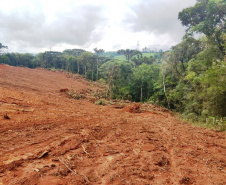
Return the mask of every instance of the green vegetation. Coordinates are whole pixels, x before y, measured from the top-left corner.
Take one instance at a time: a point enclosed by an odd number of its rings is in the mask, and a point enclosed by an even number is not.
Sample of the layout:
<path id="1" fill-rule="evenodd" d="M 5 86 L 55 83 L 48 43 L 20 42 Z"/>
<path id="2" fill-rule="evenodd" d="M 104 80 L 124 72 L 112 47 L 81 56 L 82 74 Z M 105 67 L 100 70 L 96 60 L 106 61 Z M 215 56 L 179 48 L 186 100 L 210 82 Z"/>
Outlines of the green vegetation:
<path id="1" fill-rule="evenodd" d="M 61 69 L 82 75 L 87 79 L 94 81 L 100 81 L 105 84 L 106 90 L 105 97 L 114 99 L 129 100 L 140 102 L 147 102 L 157 104 L 163 106 L 181 113 L 184 118 L 193 122 L 202 122 L 208 127 L 213 127 L 220 130 L 226 130 L 226 58 L 225 54 L 226 46 L 226 28 L 225 24 L 226 6 L 225 0 L 198 0 L 196 4 L 192 7 L 187 8 L 180 12 L 178 17 L 183 25 L 187 27 L 187 31 L 182 41 L 168 51 L 155 53 L 142 53 L 136 50 L 120 50 L 117 52 L 106 52 L 102 49 L 94 48 L 95 54 L 80 49 L 66 50 L 62 52 L 44 52 L 37 55 L 13 53 L 2 54 L 0 57 L 0 63 L 5 63 L 16 66 L 26 66 L 32 68 L 37 67 Z M 193 38 L 193 33 L 201 33 L 202 37 L 198 39 Z M 70 95 L 77 100 L 77 95 L 71 91 Z M 102 104 L 102 100 L 95 104 Z M 6 47 L 1 44 L 1 48 Z"/>
<path id="2" fill-rule="evenodd" d="M 113 59 L 119 60 L 126 61 L 126 57 L 123 55 L 119 55 L 112 58 L 115 58 Z"/>
<path id="3" fill-rule="evenodd" d="M 94 105 L 106 105 L 106 104 L 105 100 L 101 99 L 100 99 L 94 103 L 96 104 Z"/>
<path id="4" fill-rule="evenodd" d="M 104 52 L 100 54 L 101 57 L 112 58 L 113 58 L 119 55 L 117 52 L 111 51 L 106 51 L 108 52 Z"/>
<path id="5" fill-rule="evenodd" d="M 69 96 L 74 99 L 81 99 L 85 98 L 85 95 L 82 94 L 74 91 L 73 90 L 69 90 L 68 93 Z"/>
<path id="6" fill-rule="evenodd" d="M 145 57 L 153 57 L 158 58 L 159 54 L 160 53 L 154 52 L 150 53 L 142 53 L 142 56 Z M 126 56 L 125 56 L 121 54 L 117 54 L 119 55 L 115 55 L 114 57 L 110 57 L 118 60 L 122 60 L 126 61 Z M 136 57 L 137 56 L 133 56 L 132 59 Z"/>
<path id="7" fill-rule="evenodd" d="M 0 54 L 1 54 L 3 49 L 7 49 L 9 47 L 2 45 L 4 44 L 0 43 Z"/>

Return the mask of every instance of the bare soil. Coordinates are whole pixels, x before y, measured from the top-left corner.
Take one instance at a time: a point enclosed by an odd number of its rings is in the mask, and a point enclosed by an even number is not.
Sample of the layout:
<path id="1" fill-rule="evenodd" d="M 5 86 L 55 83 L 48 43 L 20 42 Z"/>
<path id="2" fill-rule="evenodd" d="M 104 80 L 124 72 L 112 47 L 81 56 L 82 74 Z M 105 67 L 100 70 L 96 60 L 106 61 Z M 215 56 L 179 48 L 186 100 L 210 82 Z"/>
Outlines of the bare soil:
<path id="1" fill-rule="evenodd" d="M 33 185 L 95 184 L 125 184 L 144 185 L 151 184 L 155 185 L 174 184 L 222 185 L 226 184 L 226 143 L 225 133 L 215 131 L 197 127 L 184 123 L 164 109 L 155 108 L 148 110 L 148 105 L 145 111 L 141 111 L 140 105 L 132 104 L 122 109 L 115 106 L 106 106 L 96 105 L 89 99 L 74 99 L 66 95 L 67 89 L 75 91 L 94 93 L 96 90 L 92 84 L 78 77 L 74 77 L 62 72 L 53 72 L 42 69 L 32 69 L 0 65 L 0 185 Z"/>

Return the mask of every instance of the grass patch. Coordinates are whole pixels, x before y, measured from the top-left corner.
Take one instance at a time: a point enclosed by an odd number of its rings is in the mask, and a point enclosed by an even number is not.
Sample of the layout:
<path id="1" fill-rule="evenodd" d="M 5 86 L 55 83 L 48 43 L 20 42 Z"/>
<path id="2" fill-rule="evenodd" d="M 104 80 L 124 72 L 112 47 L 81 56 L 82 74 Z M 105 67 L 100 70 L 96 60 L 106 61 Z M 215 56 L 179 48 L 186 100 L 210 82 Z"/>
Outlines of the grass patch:
<path id="1" fill-rule="evenodd" d="M 184 117 L 184 116 L 180 114 L 175 114 L 184 122 L 186 122 L 192 125 L 204 128 L 216 130 L 217 131 L 222 132 L 226 131 L 226 117 L 218 119 L 214 117 L 212 117 L 206 118 L 206 121 L 204 121 L 200 119 L 200 121 L 196 116 L 196 119 L 193 118 L 193 115 L 189 115 L 188 117 Z"/>
<path id="2" fill-rule="evenodd" d="M 105 100 L 101 99 L 100 99 L 94 103 L 96 104 L 94 105 L 106 105 L 106 104 Z"/>
<path id="3" fill-rule="evenodd" d="M 76 99 L 83 99 L 86 97 L 84 95 L 79 93 L 72 90 L 69 90 L 68 93 L 71 98 Z"/>

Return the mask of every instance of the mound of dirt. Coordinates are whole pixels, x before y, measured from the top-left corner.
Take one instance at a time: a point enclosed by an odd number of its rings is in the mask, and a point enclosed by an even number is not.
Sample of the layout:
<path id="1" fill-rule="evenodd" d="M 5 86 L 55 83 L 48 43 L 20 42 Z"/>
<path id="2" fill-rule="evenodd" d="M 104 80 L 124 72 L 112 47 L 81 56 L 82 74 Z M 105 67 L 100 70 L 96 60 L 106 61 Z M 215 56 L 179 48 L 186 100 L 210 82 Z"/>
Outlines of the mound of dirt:
<path id="1" fill-rule="evenodd" d="M 143 105 L 142 103 L 142 108 L 143 110 L 152 111 L 167 112 L 165 113 L 169 112 L 169 109 L 155 105 L 151 104 L 144 103 Z"/>
<path id="2" fill-rule="evenodd" d="M 69 91 L 70 90 L 66 88 L 64 89 L 60 89 L 60 92 L 64 93 L 68 93 Z"/>
<path id="3" fill-rule="evenodd" d="M 132 113 L 140 113 L 141 111 L 141 104 L 137 103 L 132 103 L 134 104 L 130 104 L 122 109 L 124 110 L 124 111 Z"/>

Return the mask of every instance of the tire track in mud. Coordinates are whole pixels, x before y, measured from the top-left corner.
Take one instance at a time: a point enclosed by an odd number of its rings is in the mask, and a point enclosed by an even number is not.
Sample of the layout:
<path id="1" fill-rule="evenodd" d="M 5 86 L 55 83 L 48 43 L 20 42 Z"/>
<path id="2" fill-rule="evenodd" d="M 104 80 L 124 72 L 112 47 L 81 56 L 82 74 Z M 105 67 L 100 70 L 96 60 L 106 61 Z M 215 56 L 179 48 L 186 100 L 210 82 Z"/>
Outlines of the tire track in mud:
<path id="1" fill-rule="evenodd" d="M 37 133 L 37 131 L 42 130 L 46 130 L 42 128 L 50 127 L 48 126 L 44 126 L 40 125 L 34 129 L 33 130 L 36 134 L 35 133 L 36 138 L 40 138 L 39 134 L 45 136 L 43 135 L 48 135 L 52 136 L 44 139 L 45 140 L 37 141 L 34 145 L 30 146 L 26 145 L 19 149 L 18 151 L 14 150 L 12 155 L 11 156 L 9 155 L 5 157 L 11 160 L 10 161 L 6 161 L 8 160 L 3 158 L 1 160 L 8 164 L 6 164 L 1 167 L 5 170 L 9 169 L 10 170 L 15 168 L 19 167 L 25 163 L 32 160 L 37 160 L 38 156 L 43 153 L 47 152 L 53 156 L 59 155 L 60 156 L 77 147 L 71 147 L 68 141 L 74 140 L 72 139 L 78 140 L 78 137 L 81 145 L 81 141 L 82 137 L 84 141 L 88 140 L 88 138 L 91 139 L 95 139 L 102 138 L 104 134 L 86 133 L 86 131 L 90 129 L 84 129 L 85 125 L 85 123 L 81 127 L 81 122 L 80 124 L 80 128 L 76 125 L 70 123 L 66 125 L 64 124 L 63 124 L 54 129 L 54 131 L 50 130 L 52 132 L 56 132 L 59 136 L 60 134 L 60 138 L 53 134 L 48 133 L 42 134 L 44 133 Z M 18 130 L 18 132 L 22 133 L 25 131 L 23 130 Z M 23 149 L 26 149 L 26 154 L 24 155 Z M 65 149 L 59 149 L 61 145 Z M 73 138 L 67 138 L 69 137 L 71 132 L 72 132 L 71 137 Z M 34 153 L 28 151 L 30 151 L 37 151 Z M 68 145 L 70 146 L 68 147 L 64 147 Z M 62 128 L 66 127 L 66 129 Z M 99 126 L 98 129 L 100 131 Z M 44 146 L 45 148 L 41 147 Z M 25 129 L 28 130 L 30 129 Z M 64 139 L 59 139 L 62 138 Z M 16 156 L 18 157 L 13 157 Z"/>
<path id="2" fill-rule="evenodd" d="M 226 181 L 217 179 L 219 178 L 214 178 L 214 175 L 207 175 L 210 174 L 217 174 L 221 173 L 225 178 L 226 176 L 224 172 L 220 172 L 217 163 L 221 166 L 226 166 L 225 159 L 226 150 L 224 146 L 218 147 L 224 155 L 220 155 L 219 151 L 216 158 L 213 153 L 206 144 L 207 139 L 214 145 L 215 142 L 212 138 L 206 137 L 206 133 L 210 133 L 210 135 L 214 135 L 221 139 L 221 143 L 226 142 L 224 133 L 222 133 L 222 136 L 217 136 L 217 134 L 211 134 L 215 132 L 213 131 L 208 131 L 204 129 L 202 133 L 199 129 L 191 128 L 192 126 L 181 124 L 175 124 L 171 122 L 169 124 L 161 123 L 160 122 L 159 127 L 162 131 L 164 139 L 165 140 L 169 141 L 166 147 L 169 152 L 170 156 L 170 160 L 172 165 L 173 171 L 176 176 L 172 175 L 172 184 L 224 184 Z M 211 171 L 207 165 L 206 161 L 208 160 L 215 161 L 215 169 Z M 176 128 L 179 128 L 182 132 L 178 133 Z M 204 136 L 205 140 L 202 140 Z M 200 155 L 203 158 L 199 158 Z M 216 148 L 213 149 L 216 150 Z"/>
<path id="3" fill-rule="evenodd" d="M 36 145 L 40 155 L 41 151 L 41 146 L 50 146 L 44 150 L 50 153 L 47 159 L 30 158 L 28 161 L 35 160 L 42 161 L 43 167 L 38 167 L 34 165 L 32 169 L 38 169 L 44 176 L 53 175 L 60 175 L 64 174 L 64 179 L 68 182 L 78 181 L 84 184 L 96 184 L 100 183 L 105 184 L 115 184 L 119 183 L 130 184 L 147 184 L 151 182 L 151 184 L 190 184 L 195 183 L 192 176 L 184 175 L 179 167 L 179 162 L 186 155 L 183 150 L 179 151 L 183 145 L 188 145 L 174 129 L 170 129 L 173 125 L 162 121 L 160 117 L 148 117 L 137 114 L 130 114 L 114 120 L 103 120 L 98 124 L 92 124 L 86 125 L 89 119 L 80 127 L 73 128 L 71 124 L 59 126 L 54 132 L 61 134 L 61 138 L 53 136 L 53 140 L 45 141 Z M 72 170 L 74 170 L 79 174 L 76 178 L 66 170 L 64 166 L 60 168 L 64 171 L 56 170 L 61 165 L 55 156 L 61 156 L 63 160 L 68 159 L 68 156 L 73 156 L 68 164 L 76 163 L 76 165 L 72 165 Z M 62 146 L 70 146 L 70 141 L 79 139 L 80 143 L 75 148 L 71 147 L 67 149 L 62 150 Z M 24 160 L 21 168 L 26 171 L 26 166 L 27 162 Z M 27 168 L 32 167 L 29 162 Z M 45 166 L 50 166 L 48 170 Z M 51 165 L 56 166 L 52 169 Z M 176 150 L 179 154 L 176 155 Z M 66 127 L 65 130 L 61 128 Z M 49 152 L 52 145 L 53 147 Z"/>
<path id="4" fill-rule="evenodd" d="M 211 184 L 221 185 L 226 184 L 226 163 L 225 159 L 226 153 L 225 133 L 220 133 L 183 124 L 176 118 L 159 108 L 149 112 L 129 113 L 124 110 L 110 107 L 93 105 L 85 100 L 72 100 L 58 92 L 62 88 L 89 89 L 89 86 L 68 79 L 61 73 L 53 73 L 42 70 L 32 70 L 28 73 L 26 68 L 16 68 L 6 66 L 7 70 L 1 70 L 2 74 L 7 73 L 7 85 L 0 87 L 0 111 L 10 110 L 10 120 L 5 120 L 0 116 L 0 184 L 24 185 L 61 184 L 133 184 L 142 185 L 151 184 L 155 185 L 172 184 Z M 15 84 L 14 75 L 15 71 L 18 75 L 19 85 Z M 35 109 L 33 111 L 14 111 L 18 109 Z M 53 77 L 57 77 L 56 87 L 53 83 Z M 37 76 L 42 76 L 45 81 L 41 81 Z M 4 84 L 4 78 L 0 78 L 0 83 Z M 39 75 L 33 75 L 36 71 Z M 32 80 L 36 83 L 31 85 Z"/>
<path id="5" fill-rule="evenodd" d="M 110 183 L 114 183 L 118 182 L 127 184 L 134 183 L 134 178 L 137 184 L 146 184 L 156 178 L 155 182 L 161 183 L 162 182 L 169 181 L 167 178 L 163 180 L 160 178 L 162 178 L 158 173 L 159 170 L 167 170 L 169 164 L 168 163 L 167 158 L 164 158 L 164 155 L 159 155 L 166 149 L 159 147 L 161 148 L 160 152 L 157 148 L 162 145 L 162 141 L 159 140 L 160 136 L 155 131 L 148 129 L 144 129 L 142 123 L 140 122 L 134 124 L 132 120 L 127 119 L 126 123 L 117 125 L 114 133 L 108 135 L 106 139 L 101 142 L 103 146 L 98 149 L 104 148 L 110 151 L 109 152 L 103 151 L 101 152 L 103 156 L 97 157 L 101 159 L 94 165 L 98 172 L 99 167 L 102 171 L 107 171 L 101 175 L 99 175 L 99 179 L 102 179 L 101 184 Z M 111 143 L 110 146 L 114 146 L 114 150 L 109 150 L 107 143 Z M 146 159 L 144 158 L 148 158 L 150 163 L 146 164 Z M 151 145 L 147 142 L 151 140 Z M 122 126 L 123 124 L 125 128 L 123 130 Z M 120 132 L 124 133 L 122 137 Z M 149 157 L 153 154 L 153 158 Z M 149 134 L 154 134 L 153 137 Z M 149 175 L 151 171 L 153 174 Z M 119 171 L 116 173 L 117 169 Z M 128 132 L 128 135 L 125 133 Z M 152 159 L 157 158 L 159 159 Z"/>
<path id="6" fill-rule="evenodd" d="M 167 128 L 161 124 L 158 124 L 158 128 L 162 131 L 160 131 L 162 137 L 165 142 L 164 143 L 165 150 L 167 154 L 167 158 L 165 158 L 166 163 L 168 163 L 170 169 L 169 170 L 171 174 L 168 183 L 173 184 L 192 184 L 192 183 L 189 177 L 182 177 L 181 171 L 179 170 L 177 162 L 178 158 L 176 158 L 175 153 L 175 148 L 177 148 L 178 144 L 178 143 L 177 139 L 173 137 L 173 135 L 168 128 Z M 181 179 L 179 182 L 178 179 Z M 182 180 L 185 179 L 184 181 Z"/>
<path id="7" fill-rule="evenodd" d="M 152 156 L 150 165 L 154 175 L 151 177 L 153 178 L 151 182 L 154 184 L 172 184 L 170 183 L 177 181 L 175 180 L 171 180 L 173 179 L 173 175 L 175 172 L 175 170 L 172 157 L 169 150 L 168 145 L 168 137 L 166 141 L 163 130 L 159 125 L 159 121 L 161 120 L 153 120 L 153 119 L 149 117 L 150 118 L 144 118 L 148 124 L 143 125 L 144 129 L 145 130 L 141 131 L 146 133 L 146 138 L 149 140 L 144 142 L 149 143 L 150 141 L 151 145 L 151 149 L 148 150 L 148 154 Z M 164 174 L 169 174 L 170 172 L 170 175 L 166 175 Z"/>

